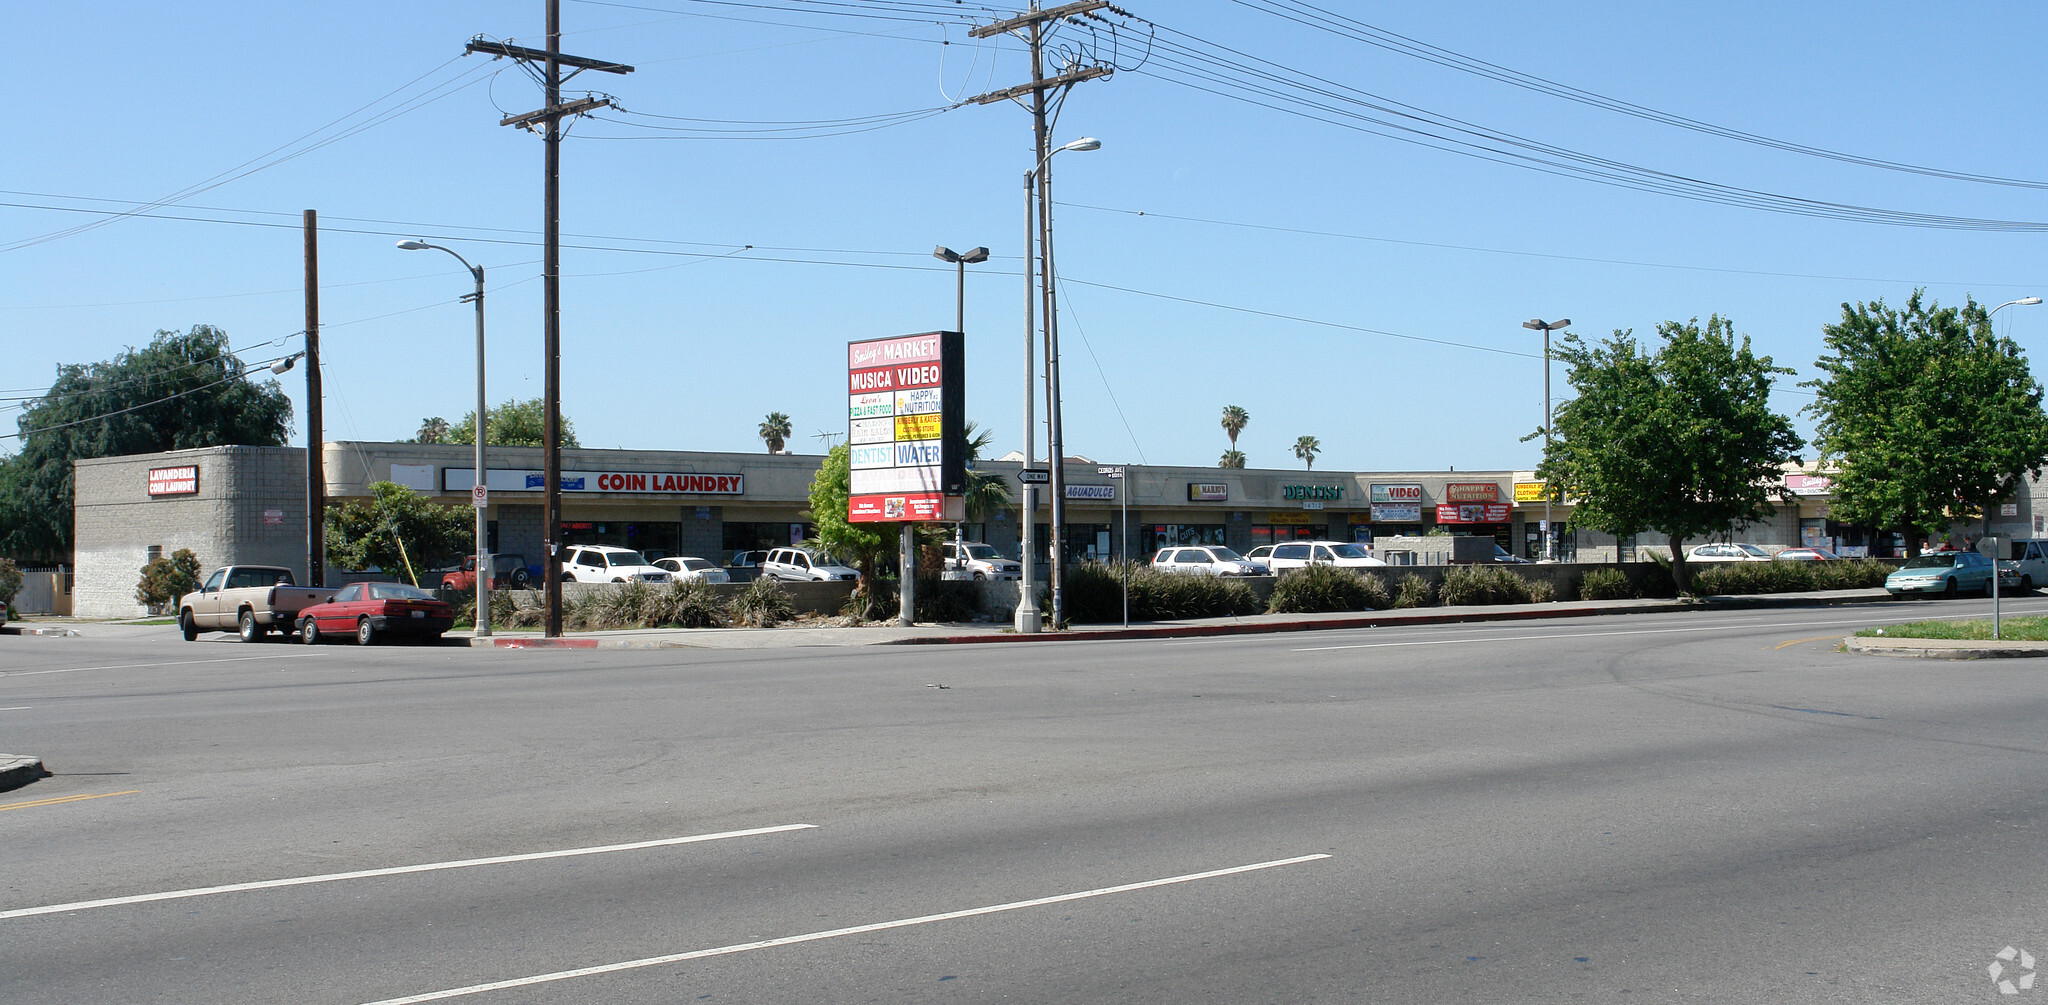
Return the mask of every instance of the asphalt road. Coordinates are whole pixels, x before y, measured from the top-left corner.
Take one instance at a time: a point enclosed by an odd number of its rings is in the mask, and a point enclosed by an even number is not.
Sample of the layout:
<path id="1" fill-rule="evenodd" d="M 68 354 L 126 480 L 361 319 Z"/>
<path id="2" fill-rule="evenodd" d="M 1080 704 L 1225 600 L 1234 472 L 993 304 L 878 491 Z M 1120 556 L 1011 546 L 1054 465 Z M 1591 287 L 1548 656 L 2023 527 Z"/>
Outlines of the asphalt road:
<path id="1" fill-rule="evenodd" d="M 1986 969 L 2004 947 L 2048 954 L 2048 670 L 2032 659 L 1960 663 L 1840 655 L 1832 643 L 1861 625 L 1984 608 L 1966 601 L 1142 641 L 755 651 L 503 651 L 177 641 L 172 629 L 137 637 L 0 638 L 0 750 L 41 755 L 56 775 L 0 795 L 0 1003 L 391 1002 L 678 1002 L 1956 1002 L 2005 1000 Z M 2008 613 L 2048 613 L 2048 600 L 2008 602 Z"/>

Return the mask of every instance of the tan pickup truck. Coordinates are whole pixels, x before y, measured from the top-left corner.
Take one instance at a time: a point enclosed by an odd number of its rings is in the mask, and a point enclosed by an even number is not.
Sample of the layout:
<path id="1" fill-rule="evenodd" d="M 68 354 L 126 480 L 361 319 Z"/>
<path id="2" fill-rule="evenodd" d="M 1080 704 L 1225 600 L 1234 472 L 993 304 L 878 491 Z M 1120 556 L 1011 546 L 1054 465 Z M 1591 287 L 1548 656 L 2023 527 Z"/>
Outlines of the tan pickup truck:
<path id="1" fill-rule="evenodd" d="M 295 586 L 292 570 L 280 567 L 237 565 L 215 570 L 198 590 L 180 599 L 178 622 L 185 641 L 194 641 L 202 630 L 236 630 L 243 642 L 258 642 L 272 631 L 291 632 L 301 609 L 331 600 L 335 589 Z"/>

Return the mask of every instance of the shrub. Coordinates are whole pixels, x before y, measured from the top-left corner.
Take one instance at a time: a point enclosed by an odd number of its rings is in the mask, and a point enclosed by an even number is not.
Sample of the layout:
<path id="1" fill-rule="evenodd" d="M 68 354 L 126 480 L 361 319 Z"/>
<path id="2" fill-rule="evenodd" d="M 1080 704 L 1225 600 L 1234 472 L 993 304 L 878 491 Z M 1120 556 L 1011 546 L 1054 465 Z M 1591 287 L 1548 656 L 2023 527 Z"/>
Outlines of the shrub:
<path id="1" fill-rule="evenodd" d="M 1419 575 L 1411 572 L 1405 575 L 1399 582 L 1393 601 L 1394 608 L 1414 608 L 1430 606 L 1435 602 L 1435 590 L 1431 583 Z"/>
<path id="2" fill-rule="evenodd" d="M 1447 606 L 1469 606 L 1531 603 L 1531 594 L 1528 582 L 1502 565 L 1480 565 L 1455 566 L 1448 569 L 1440 587 L 1440 602 Z"/>
<path id="3" fill-rule="evenodd" d="M 646 626 L 645 609 L 654 592 L 646 584 L 636 581 L 623 584 L 616 584 L 587 593 L 579 604 L 579 627 L 586 629 L 620 629 Z"/>
<path id="4" fill-rule="evenodd" d="M 943 580 L 937 570 L 921 573 L 916 580 L 915 599 L 915 616 L 918 621 L 933 622 L 959 622 L 972 621 L 980 616 L 980 589 L 973 581 Z M 933 547 L 932 552 L 937 555 L 937 549 Z"/>
<path id="5" fill-rule="evenodd" d="M 729 602 L 727 609 L 730 620 L 734 626 L 768 628 L 794 617 L 794 606 L 787 593 L 776 580 L 764 578 L 755 580 Z"/>
<path id="6" fill-rule="evenodd" d="M 153 612 L 175 603 L 185 594 L 194 591 L 199 586 L 201 567 L 195 555 L 190 549 L 179 549 L 167 558 L 161 556 L 149 562 L 141 571 L 142 575 L 135 594 L 137 602 L 149 607 Z M 0 599 L 11 599 L 11 592 L 0 588 Z"/>
<path id="7" fill-rule="evenodd" d="M 723 626 L 726 619 L 725 608 L 714 596 L 708 585 L 698 580 L 672 582 L 666 590 L 651 590 L 642 613 L 642 622 L 651 627 L 709 628 Z"/>
<path id="8" fill-rule="evenodd" d="M 1697 596 L 1758 594 L 1880 587 L 1893 567 L 1886 563 L 1864 559 L 1860 560 L 1809 562 L 1771 562 L 1717 563 L 1701 567 L 1694 573 L 1691 593 Z"/>
<path id="9" fill-rule="evenodd" d="M 1636 595 L 1626 576 L 1619 568 L 1597 568 L 1587 571 L 1579 583 L 1579 597 L 1584 600 L 1620 600 L 1631 599 Z"/>
<path id="10" fill-rule="evenodd" d="M 841 614 L 863 621 L 884 620 L 900 616 L 900 596 L 895 581 L 871 577 L 864 577 L 842 605 Z"/>
<path id="11" fill-rule="evenodd" d="M 1283 572 L 1275 582 L 1268 606 L 1269 611 L 1275 613 L 1310 613 L 1372 610 L 1386 607 L 1390 601 L 1387 587 L 1378 577 L 1326 565 L 1315 565 Z"/>
<path id="12" fill-rule="evenodd" d="M 1549 580 L 1531 582 L 1528 584 L 1530 592 L 1530 603 L 1551 603 L 1555 598 L 1555 588 Z"/>
<path id="13" fill-rule="evenodd" d="M 1186 618 L 1241 616 L 1262 612 L 1264 605 L 1250 587 L 1241 581 L 1219 577 L 1175 574 L 1153 569 L 1149 564 L 1085 562 L 1068 568 L 1063 597 L 1064 613 L 1070 623 L 1104 623 L 1122 620 L 1124 577 L 1128 569 L 1131 619 L 1153 621 Z"/>

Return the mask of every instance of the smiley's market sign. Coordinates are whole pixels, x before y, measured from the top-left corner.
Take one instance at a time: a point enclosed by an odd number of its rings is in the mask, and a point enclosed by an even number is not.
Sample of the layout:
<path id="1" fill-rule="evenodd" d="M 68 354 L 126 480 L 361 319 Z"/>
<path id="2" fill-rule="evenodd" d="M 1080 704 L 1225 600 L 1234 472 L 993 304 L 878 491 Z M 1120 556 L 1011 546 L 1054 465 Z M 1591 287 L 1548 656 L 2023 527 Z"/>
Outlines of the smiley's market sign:
<path id="1" fill-rule="evenodd" d="M 949 519 L 948 496 L 957 500 L 965 491 L 964 338 L 959 332 L 934 332 L 917 335 L 852 342 L 847 346 L 850 467 L 849 521 L 856 522 L 939 521 Z"/>

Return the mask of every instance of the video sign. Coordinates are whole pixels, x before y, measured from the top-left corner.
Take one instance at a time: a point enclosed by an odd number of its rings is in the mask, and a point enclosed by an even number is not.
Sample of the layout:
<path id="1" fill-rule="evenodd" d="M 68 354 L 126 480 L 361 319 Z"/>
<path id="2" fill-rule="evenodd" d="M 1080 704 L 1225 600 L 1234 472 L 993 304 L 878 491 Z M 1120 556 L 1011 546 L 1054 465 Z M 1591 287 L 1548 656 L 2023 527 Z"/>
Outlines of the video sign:
<path id="1" fill-rule="evenodd" d="M 948 514 L 947 497 L 963 495 L 966 481 L 964 430 L 964 338 L 958 331 L 933 333 L 848 343 L 848 401 L 851 484 L 848 519 L 853 522 L 938 521 L 957 518 Z"/>

